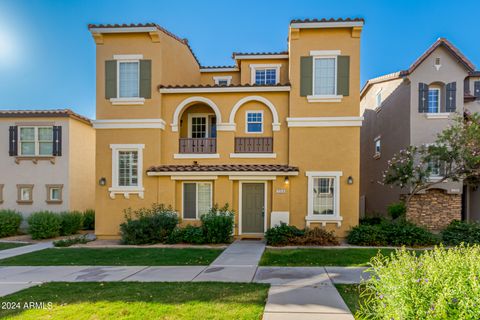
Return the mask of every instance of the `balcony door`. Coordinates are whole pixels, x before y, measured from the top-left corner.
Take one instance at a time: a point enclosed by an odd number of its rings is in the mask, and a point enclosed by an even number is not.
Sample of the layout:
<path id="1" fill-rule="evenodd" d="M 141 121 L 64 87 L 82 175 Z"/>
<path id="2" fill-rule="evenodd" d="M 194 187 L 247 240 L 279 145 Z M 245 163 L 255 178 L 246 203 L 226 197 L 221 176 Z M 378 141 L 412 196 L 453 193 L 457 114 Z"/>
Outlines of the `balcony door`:
<path id="1" fill-rule="evenodd" d="M 206 138 L 216 138 L 216 119 L 215 115 L 209 114 L 189 114 L 188 133 L 188 138 L 195 138 L 199 139 Z"/>

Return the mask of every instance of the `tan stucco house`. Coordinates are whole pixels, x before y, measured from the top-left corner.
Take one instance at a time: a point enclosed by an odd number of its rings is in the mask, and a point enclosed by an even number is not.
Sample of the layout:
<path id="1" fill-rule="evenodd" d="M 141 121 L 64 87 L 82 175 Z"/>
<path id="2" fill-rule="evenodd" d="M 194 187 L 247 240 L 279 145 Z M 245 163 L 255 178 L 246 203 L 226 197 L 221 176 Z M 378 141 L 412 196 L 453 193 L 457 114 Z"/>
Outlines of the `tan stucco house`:
<path id="1" fill-rule="evenodd" d="M 470 61 L 454 45 L 444 38 L 440 38 L 406 70 L 384 75 L 367 81 L 361 92 L 361 111 L 365 120 L 361 130 L 361 211 L 368 214 L 385 212 L 388 205 L 399 200 L 406 191 L 379 184 L 388 161 L 397 153 L 410 145 L 418 146 L 433 143 L 437 135 L 451 123 L 455 115 L 462 115 L 465 111 L 474 112 L 480 111 L 480 73 Z M 425 193 L 413 198 L 408 214 L 408 218 L 431 229 L 441 229 L 454 219 L 480 220 L 480 192 L 475 188 L 465 185 L 461 182 L 447 181 L 434 186 Z M 442 165 L 438 163 L 432 163 L 433 173 L 431 179 L 441 178 Z"/>
<path id="2" fill-rule="evenodd" d="M 46 210 L 56 212 L 75 210 L 93 209 L 95 205 L 95 132 L 89 119 L 67 109 L 53 110 L 0 110 L 0 130 L 2 138 L 0 142 L 0 149 L 4 151 L 0 158 L 0 209 L 13 209 L 27 216 L 33 212 Z"/>
<path id="3" fill-rule="evenodd" d="M 319 226 L 335 231 L 338 236 L 344 237 L 347 230 L 358 223 L 359 209 L 360 125 L 360 35 L 364 23 L 362 19 L 294 20 L 289 24 L 287 49 L 283 52 L 251 53 L 233 53 L 233 66 L 202 66 L 186 40 L 178 37 L 156 24 L 108 25 L 88 25 L 96 45 L 97 85 L 95 130 L 96 135 L 96 233 L 99 238 L 119 238 L 119 226 L 124 220 L 123 209 L 147 207 L 156 202 L 174 206 L 183 222 L 197 224 L 200 217 L 215 204 L 223 205 L 227 203 L 236 211 L 235 235 L 241 237 L 259 237 L 268 228 L 283 222 L 300 227 Z"/>

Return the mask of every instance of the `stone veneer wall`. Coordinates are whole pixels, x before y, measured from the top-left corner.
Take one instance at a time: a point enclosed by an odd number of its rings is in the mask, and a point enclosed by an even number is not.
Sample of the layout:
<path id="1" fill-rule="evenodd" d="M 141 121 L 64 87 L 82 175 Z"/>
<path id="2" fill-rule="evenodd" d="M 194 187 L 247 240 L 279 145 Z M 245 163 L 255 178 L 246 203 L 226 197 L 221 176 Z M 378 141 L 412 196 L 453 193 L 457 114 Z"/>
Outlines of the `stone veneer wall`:
<path id="1" fill-rule="evenodd" d="M 412 222 L 418 225 L 423 226 L 430 230 L 439 230 L 443 229 L 453 220 L 461 220 L 461 194 L 447 194 L 444 190 L 436 189 L 431 189 L 426 192 L 427 193 L 414 195 L 410 201 L 410 204 L 406 216 L 407 220 Z"/>

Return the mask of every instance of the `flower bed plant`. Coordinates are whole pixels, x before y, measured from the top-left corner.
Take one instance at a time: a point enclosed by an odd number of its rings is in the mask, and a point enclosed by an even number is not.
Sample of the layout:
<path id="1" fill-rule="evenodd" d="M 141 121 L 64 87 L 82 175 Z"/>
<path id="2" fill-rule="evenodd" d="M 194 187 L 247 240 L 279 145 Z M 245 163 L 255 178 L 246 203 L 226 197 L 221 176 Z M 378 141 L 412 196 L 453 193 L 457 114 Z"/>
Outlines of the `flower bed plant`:
<path id="1" fill-rule="evenodd" d="M 375 275 L 365 283 L 365 288 L 361 294 L 362 302 L 356 316 L 361 319 L 480 319 L 480 255 L 480 245 L 468 246 L 462 245 L 451 249 L 440 247 L 427 251 L 418 256 L 413 252 L 402 249 L 388 256 L 379 255 L 371 260 L 371 272 Z"/>

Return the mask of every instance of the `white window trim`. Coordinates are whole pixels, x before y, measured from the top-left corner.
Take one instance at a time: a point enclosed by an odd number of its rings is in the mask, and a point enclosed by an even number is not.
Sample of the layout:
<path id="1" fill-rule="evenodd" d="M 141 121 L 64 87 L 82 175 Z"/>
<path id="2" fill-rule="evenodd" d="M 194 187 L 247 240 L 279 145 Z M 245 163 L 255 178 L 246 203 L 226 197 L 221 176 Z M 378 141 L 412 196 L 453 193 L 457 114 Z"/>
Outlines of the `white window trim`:
<path id="1" fill-rule="evenodd" d="M 215 85 L 219 85 L 219 81 L 224 80 L 228 81 L 227 82 L 227 86 L 229 86 L 231 84 L 232 76 L 215 76 L 213 77 Z"/>
<path id="2" fill-rule="evenodd" d="M 263 134 L 264 132 L 264 114 L 263 110 L 247 110 L 245 113 L 245 133 L 248 134 Z M 257 132 L 250 132 L 248 129 L 248 115 L 252 113 L 260 113 L 262 116 L 261 127 L 261 131 Z M 256 121 L 255 123 L 257 123 Z"/>
<path id="3" fill-rule="evenodd" d="M 307 214 L 306 216 L 307 226 L 309 226 L 311 222 L 320 222 L 324 227 L 328 223 L 336 223 L 339 228 L 343 219 L 340 213 L 340 179 L 343 175 L 343 171 L 306 171 L 305 175 L 308 177 L 307 190 L 308 195 Z M 335 184 L 334 189 L 335 195 L 334 210 L 334 214 L 329 216 L 315 215 L 313 213 L 313 179 L 316 178 L 331 178 L 331 177 L 335 178 Z"/>
<path id="4" fill-rule="evenodd" d="M 448 119 L 450 117 L 450 113 L 446 112 L 441 112 L 437 113 L 425 113 L 426 120 L 427 119 Z"/>
<path id="5" fill-rule="evenodd" d="M 206 118 L 206 138 L 209 138 L 210 132 L 210 116 L 214 116 L 215 118 L 216 114 L 214 113 L 189 113 L 188 116 L 188 138 L 192 138 L 192 118 L 195 117 L 201 117 Z"/>
<path id="6" fill-rule="evenodd" d="M 376 136 L 378 137 L 374 138 L 374 156 L 372 156 L 376 159 L 377 159 L 381 157 L 381 147 L 382 149 L 381 142 L 381 136 Z M 377 152 L 376 147 L 377 142 L 380 142 L 380 152 Z"/>
<path id="7" fill-rule="evenodd" d="M 120 63 L 129 63 L 134 62 L 138 63 L 138 92 L 140 96 L 140 60 L 143 59 L 143 55 L 114 55 L 114 59 L 116 60 L 117 68 L 117 98 L 110 98 L 110 102 L 114 105 L 143 105 L 145 100 L 145 99 L 139 96 L 137 97 L 120 97 Z"/>
<path id="8" fill-rule="evenodd" d="M 200 219 L 198 211 L 198 184 L 209 184 L 210 186 L 210 209 L 213 205 L 213 183 L 210 181 L 183 181 L 182 184 L 182 200 L 181 198 L 182 204 L 182 211 L 181 215 L 183 220 L 198 220 Z M 184 187 L 185 183 L 192 183 L 196 184 L 196 218 L 185 218 L 184 215 Z"/>
<path id="9" fill-rule="evenodd" d="M 144 198 L 143 175 L 143 150 L 145 146 L 144 144 L 110 144 L 110 148 L 112 149 L 112 186 L 108 190 L 112 199 L 115 199 L 115 194 L 123 194 L 126 199 L 129 199 L 130 194 L 136 194 L 142 199 Z M 138 151 L 138 186 L 119 186 L 118 181 L 118 157 L 119 151 Z"/>
<path id="10" fill-rule="evenodd" d="M 251 84 L 255 86 L 256 78 L 256 72 L 257 70 L 274 69 L 276 70 L 276 79 L 275 84 L 278 84 L 280 81 L 280 72 L 281 64 L 250 64 L 251 76 Z"/>
<path id="11" fill-rule="evenodd" d="M 54 154 L 46 155 L 40 155 L 40 145 L 39 136 L 38 132 L 40 128 L 51 128 L 52 130 L 52 136 L 53 134 L 53 126 L 30 126 L 27 125 L 23 126 L 18 126 L 18 139 L 17 143 L 18 147 L 17 148 L 19 157 L 20 156 L 29 157 L 52 157 L 53 155 Z M 21 145 L 22 142 L 21 137 L 21 129 L 24 128 L 33 128 L 34 130 L 34 137 L 35 153 L 32 155 L 26 155 L 22 154 L 22 150 Z M 52 144 L 53 142 L 53 136 L 52 138 Z"/>
<path id="12" fill-rule="evenodd" d="M 315 81 L 315 59 L 326 58 L 335 58 L 335 93 L 337 93 L 337 74 L 338 62 L 337 56 L 341 55 L 341 50 L 311 50 L 309 55 L 313 57 L 312 69 L 313 67 L 312 73 L 313 77 L 312 78 L 312 95 L 307 96 L 307 101 L 311 103 L 320 102 L 341 102 L 344 95 L 336 95 L 338 94 L 330 95 L 314 95 Z"/>
<path id="13" fill-rule="evenodd" d="M 432 89 L 432 91 L 434 90 L 438 92 L 438 111 L 433 113 L 431 112 L 426 113 L 431 115 L 434 114 L 440 114 L 441 108 L 441 89 L 437 87 L 429 87 L 428 90 L 428 99 L 429 99 L 430 98 L 429 93 Z M 429 103 L 430 101 L 428 100 L 427 108 L 427 111 L 429 108 Z"/>

